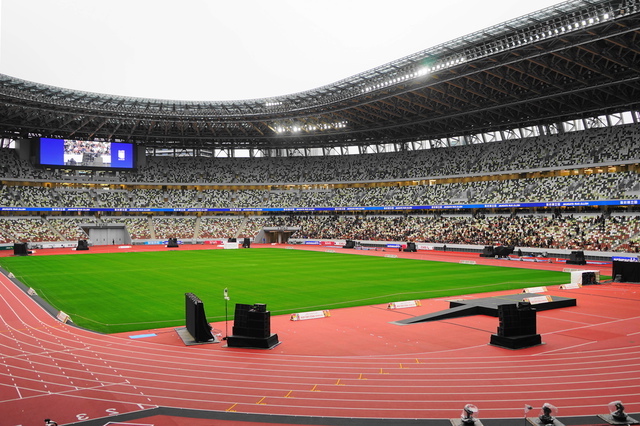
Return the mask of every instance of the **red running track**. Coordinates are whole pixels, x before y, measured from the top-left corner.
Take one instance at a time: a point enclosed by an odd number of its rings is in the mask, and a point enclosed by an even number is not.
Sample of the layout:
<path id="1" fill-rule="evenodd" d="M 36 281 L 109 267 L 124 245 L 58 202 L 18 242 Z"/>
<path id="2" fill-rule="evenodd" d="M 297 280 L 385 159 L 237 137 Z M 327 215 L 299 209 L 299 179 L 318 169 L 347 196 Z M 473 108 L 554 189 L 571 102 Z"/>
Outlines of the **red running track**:
<path id="1" fill-rule="evenodd" d="M 538 331 L 542 334 L 544 345 L 513 351 L 488 345 L 490 335 L 496 332 L 497 318 L 477 316 L 405 326 L 392 325 L 392 321 L 449 308 L 446 299 L 423 300 L 421 307 L 391 310 L 382 305 L 332 310 L 330 318 L 292 322 L 288 316 L 272 316 L 272 328 L 283 342 L 271 351 L 226 348 L 223 343 L 185 347 L 173 329 L 160 329 L 115 335 L 100 335 L 58 322 L 4 276 L 0 275 L 0 402 L 1 424 L 10 426 L 39 424 L 47 416 L 62 424 L 162 406 L 245 413 L 335 417 L 386 418 L 456 418 L 465 404 L 472 403 L 481 409 L 481 418 L 522 418 L 522 406 L 530 404 L 538 409 L 546 401 L 558 406 L 560 417 L 605 414 L 608 402 L 622 399 L 628 412 L 640 412 L 640 286 L 635 284 L 607 284 L 571 290 L 548 287 L 548 294 L 577 298 L 577 307 L 538 312 Z M 405 254 L 416 258 L 451 260 L 470 255 L 435 253 Z M 506 266 L 548 267 L 564 268 L 559 265 L 485 259 Z M 213 326 L 223 332 L 225 323 L 218 323 Z M 607 275 L 611 266 L 600 266 Z M 155 336 L 130 338 L 148 333 Z"/>

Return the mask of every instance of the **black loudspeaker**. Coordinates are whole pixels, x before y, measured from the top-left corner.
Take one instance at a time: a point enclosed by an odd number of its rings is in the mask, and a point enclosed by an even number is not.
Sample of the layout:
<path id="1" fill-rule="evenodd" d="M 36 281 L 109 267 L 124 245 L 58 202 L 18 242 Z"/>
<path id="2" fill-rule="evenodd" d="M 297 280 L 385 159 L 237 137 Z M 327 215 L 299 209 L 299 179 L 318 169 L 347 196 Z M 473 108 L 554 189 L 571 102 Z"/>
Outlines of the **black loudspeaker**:
<path id="1" fill-rule="evenodd" d="M 594 285 L 599 284 L 599 283 L 596 278 L 596 273 L 592 271 L 582 272 L 582 285 Z"/>
<path id="2" fill-rule="evenodd" d="M 251 242 L 250 243 L 250 238 L 245 238 L 243 239 L 242 248 L 250 248 Z"/>
<path id="3" fill-rule="evenodd" d="M 254 304 L 252 310 L 256 312 L 267 312 L 266 305 L 267 304 Z"/>
<path id="4" fill-rule="evenodd" d="M 566 262 L 567 264 L 584 265 L 586 264 L 585 256 L 583 251 L 573 251 L 570 253 L 570 257 Z"/>
<path id="5" fill-rule="evenodd" d="M 233 336 L 242 336 L 260 338 L 267 338 L 270 334 L 270 312 L 266 310 L 266 305 L 262 304 L 249 305 L 241 304 L 236 304 L 233 331 Z"/>
<path id="6" fill-rule="evenodd" d="M 185 293 L 185 306 L 186 328 L 196 342 L 206 342 L 214 339 L 214 338 L 211 332 L 212 327 L 207 321 L 202 301 L 197 296 L 192 293 Z"/>
<path id="7" fill-rule="evenodd" d="M 89 248 L 87 240 L 78 240 L 76 250 L 89 250 Z"/>
<path id="8" fill-rule="evenodd" d="M 502 246 L 497 246 L 499 247 L 495 247 L 494 252 L 495 256 L 500 257 L 507 257 L 514 252 L 514 247 Z"/>
<path id="9" fill-rule="evenodd" d="M 518 349 L 538 345 L 542 343 L 541 336 L 537 334 L 536 315 L 536 311 L 528 302 L 521 302 L 517 304 L 507 304 L 498 306 L 499 325 L 497 330 L 497 334 L 491 336 L 491 344 L 512 349 Z"/>
<path id="10" fill-rule="evenodd" d="M 403 250 L 406 252 L 417 252 L 416 246 L 415 242 L 408 242 L 406 248 Z"/>
<path id="11" fill-rule="evenodd" d="M 495 255 L 493 246 L 485 246 L 483 249 L 482 254 L 481 252 L 480 257 L 494 257 Z"/>
<path id="12" fill-rule="evenodd" d="M 14 243 L 14 255 L 25 256 L 29 254 L 28 247 L 28 243 Z"/>
<path id="13" fill-rule="evenodd" d="M 167 247 L 172 248 L 174 248 L 179 247 L 178 243 L 177 238 L 169 238 L 168 240 Z"/>
<path id="14" fill-rule="evenodd" d="M 228 238 L 228 241 L 226 242 L 237 242 L 237 239 L 235 238 Z"/>
<path id="15" fill-rule="evenodd" d="M 344 244 L 343 248 L 351 249 L 354 249 L 355 247 L 355 241 L 351 240 L 347 240 L 345 246 Z"/>
<path id="16" fill-rule="evenodd" d="M 252 305 L 242 304 L 236 304 L 233 330 L 233 335 L 227 337 L 227 342 L 229 347 L 269 349 L 279 344 L 277 333 L 272 335 L 270 327 L 270 313 L 266 308 L 266 304 L 256 304 Z"/>
<path id="17" fill-rule="evenodd" d="M 500 305 L 498 308 L 499 320 L 498 335 L 509 337 L 532 334 L 536 334 L 536 311 L 527 303 L 521 303 L 517 305 L 516 304 Z"/>
<path id="18" fill-rule="evenodd" d="M 612 274 L 615 278 L 615 282 L 636 283 L 640 283 L 640 262 L 629 262 L 613 260 Z"/>

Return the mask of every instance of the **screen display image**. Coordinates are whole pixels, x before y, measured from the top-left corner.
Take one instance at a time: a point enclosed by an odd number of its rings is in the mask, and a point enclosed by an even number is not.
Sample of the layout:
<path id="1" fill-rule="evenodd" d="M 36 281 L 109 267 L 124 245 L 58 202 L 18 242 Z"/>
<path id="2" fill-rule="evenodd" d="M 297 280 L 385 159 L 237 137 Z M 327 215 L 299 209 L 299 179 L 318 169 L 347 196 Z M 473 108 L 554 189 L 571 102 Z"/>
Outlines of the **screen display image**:
<path id="1" fill-rule="evenodd" d="M 41 165 L 101 168 L 134 168 L 133 144 L 123 143 L 101 142 L 60 139 L 40 138 L 40 156 L 39 161 Z"/>

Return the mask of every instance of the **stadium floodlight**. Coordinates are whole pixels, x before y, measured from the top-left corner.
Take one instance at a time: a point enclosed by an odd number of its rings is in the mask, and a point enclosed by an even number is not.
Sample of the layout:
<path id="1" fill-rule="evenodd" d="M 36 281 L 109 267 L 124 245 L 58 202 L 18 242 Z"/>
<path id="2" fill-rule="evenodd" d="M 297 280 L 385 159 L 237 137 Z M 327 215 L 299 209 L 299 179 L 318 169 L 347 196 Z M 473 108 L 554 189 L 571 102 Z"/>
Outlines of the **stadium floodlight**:
<path id="1" fill-rule="evenodd" d="M 417 70 L 398 76 L 396 76 L 370 86 L 366 86 L 360 91 L 363 93 L 367 93 L 379 89 L 393 85 L 399 83 L 424 76 L 430 73 L 434 69 L 427 67 L 422 67 Z M 454 60 L 450 60 L 446 65 L 449 66 L 462 62 L 466 62 L 466 57 L 462 57 Z M 442 65 L 441 68 L 444 68 L 445 65 Z M 336 126 L 338 128 L 342 126 Z"/>

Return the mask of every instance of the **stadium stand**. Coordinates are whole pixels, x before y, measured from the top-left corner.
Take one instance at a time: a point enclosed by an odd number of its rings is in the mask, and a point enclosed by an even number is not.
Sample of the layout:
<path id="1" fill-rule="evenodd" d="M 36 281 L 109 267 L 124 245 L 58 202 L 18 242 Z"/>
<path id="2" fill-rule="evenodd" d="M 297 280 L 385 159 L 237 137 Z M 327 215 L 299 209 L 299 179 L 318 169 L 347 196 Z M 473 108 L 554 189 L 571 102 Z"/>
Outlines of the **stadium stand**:
<path id="1" fill-rule="evenodd" d="M 69 180 L 77 177 L 37 167 L 19 159 L 14 149 L 1 149 L 3 184 L 0 188 L 0 201 L 3 207 L 31 208 L 50 207 L 113 209 L 284 209 L 330 207 L 427 206 L 441 204 L 499 204 L 523 202 L 544 202 L 622 200 L 636 197 L 640 186 L 635 164 L 640 158 L 640 134 L 636 124 L 555 135 L 416 152 L 354 155 L 328 159 L 324 157 L 294 157 L 277 159 L 275 168 L 272 159 L 252 159 L 254 166 L 248 172 L 245 159 L 148 157 L 147 166 L 135 171 L 118 173 L 125 185 L 99 185 L 109 174 L 82 176 L 83 186 L 68 186 Z M 233 236 L 254 238 L 263 227 L 285 226 L 301 228 L 291 238 L 346 239 L 381 241 L 417 241 L 438 244 L 506 244 L 528 247 L 601 251 L 636 251 L 638 237 L 634 211 L 571 210 L 569 215 L 555 215 L 550 212 L 521 211 L 516 215 L 504 211 L 481 217 L 465 212 L 447 216 L 419 210 L 401 215 L 330 215 L 233 218 L 197 217 L 164 216 L 149 218 L 119 217 L 112 212 L 98 212 L 98 220 L 126 223 L 134 241 L 175 237 L 196 241 Z M 29 216 L 6 219 L 5 240 L 44 242 L 69 241 L 88 237 L 77 225 L 93 218 L 39 217 Z M 227 180 L 239 183 L 223 188 L 214 184 Z M 180 183 L 204 182 L 208 184 L 186 187 Z M 29 183 L 14 180 L 9 176 L 25 176 Z M 260 183 L 248 190 L 240 182 Z M 613 149 L 612 139 L 620 143 Z M 156 188 L 142 186 L 155 183 Z M 303 178 L 305 184 L 294 184 Z M 567 232 L 578 228 L 580 233 Z M 277 182 L 287 182 L 286 188 Z"/>

